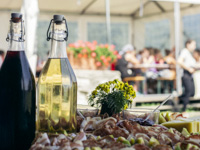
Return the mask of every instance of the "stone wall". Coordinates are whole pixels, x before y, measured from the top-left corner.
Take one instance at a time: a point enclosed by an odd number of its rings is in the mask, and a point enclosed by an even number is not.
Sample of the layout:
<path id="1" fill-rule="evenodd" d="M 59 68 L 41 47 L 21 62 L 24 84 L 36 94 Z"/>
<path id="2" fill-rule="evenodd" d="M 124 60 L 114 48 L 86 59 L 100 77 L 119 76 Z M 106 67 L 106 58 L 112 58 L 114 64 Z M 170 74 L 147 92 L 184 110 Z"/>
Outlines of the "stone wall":
<path id="1" fill-rule="evenodd" d="M 121 75 L 119 71 L 101 70 L 77 70 L 75 69 L 74 71 L 77 78 L 78 88 L 78 104 L 86 105 L 88 104 L 87 101 L 88 96 L 92 90 L 93 91 L 95 88 L 95 87 L 101 83 L 103 83 L 112 80 L 116 79 L 120 79 L 121 81 Z"/>

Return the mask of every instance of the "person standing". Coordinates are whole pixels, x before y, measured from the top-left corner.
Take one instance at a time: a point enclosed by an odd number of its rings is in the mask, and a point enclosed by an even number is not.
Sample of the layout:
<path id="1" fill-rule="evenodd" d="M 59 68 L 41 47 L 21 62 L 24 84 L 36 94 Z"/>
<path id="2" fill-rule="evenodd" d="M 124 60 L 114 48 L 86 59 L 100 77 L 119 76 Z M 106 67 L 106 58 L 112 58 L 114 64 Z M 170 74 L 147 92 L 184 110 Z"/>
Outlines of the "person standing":
<path id="1" fill-rule="evenodd" d="M 183 88 L 184 86 L 184 91 L 182 95 L 182 96 L 179 97 L 180 101 L 184 102 L 183 103 L 183 111 L 186 111 L 187 107 L 187 105 L 189 102 L 189 98 L 192 96 L 194 96 L 195 90 L 194 85 L 193 74 L 195 71 L 195 69 L 193 68 L 196 64 L 196 61 L 193 56 L 193 52 L 196 48 L 196 42 L 193 40 L 187 40 L 185 44 L 185 48 L 182 50 L 178 59 L 178 63 L 181 67 L 183 69 L 182 84 Z"/>

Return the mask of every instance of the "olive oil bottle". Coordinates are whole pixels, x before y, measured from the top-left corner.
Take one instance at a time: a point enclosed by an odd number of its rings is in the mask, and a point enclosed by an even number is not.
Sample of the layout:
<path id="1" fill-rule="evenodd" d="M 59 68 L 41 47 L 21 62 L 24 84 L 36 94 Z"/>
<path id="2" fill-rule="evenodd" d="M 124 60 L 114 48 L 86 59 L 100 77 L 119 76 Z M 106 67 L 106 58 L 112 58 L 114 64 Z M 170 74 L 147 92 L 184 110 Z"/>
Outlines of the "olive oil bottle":
<path id="1" fill-rule="evenodd" d="M 55 15 L 51 22 L 48 29 L 47 34 L 47 40 L 51 40 L 51 50 L 50 55 L 42 71 L 38 81 L 38 85 L 37 89 L 38 91 L 37 98 L 38 96 L 37 125 L 37 131 L 40 132 L 62 133 L 66 131 L 68 132 L 72 132 L 76 131 L 76 119 L 77 97 L 77 83 L 75 75 L 67 57 L 66 50 L 66 41 L 68 36 L 68 32 L 67 25 L 65 18 L 61 15 Z M 51 27 L 52 23 L 52 32 L 48 32 Z"/>

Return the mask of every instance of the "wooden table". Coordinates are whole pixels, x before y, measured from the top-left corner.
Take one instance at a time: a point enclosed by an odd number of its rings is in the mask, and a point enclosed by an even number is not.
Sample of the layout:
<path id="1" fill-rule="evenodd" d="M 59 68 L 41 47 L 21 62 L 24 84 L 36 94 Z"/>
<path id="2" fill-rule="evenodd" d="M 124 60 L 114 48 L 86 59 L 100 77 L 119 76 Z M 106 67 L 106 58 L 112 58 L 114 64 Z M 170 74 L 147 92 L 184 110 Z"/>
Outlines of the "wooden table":
<path id="1" fill-rule="evenodd" d="M 175 66 L 174 65 L 164 64 L 139 64 L 135 65 L 131 64 L 128 64 L 128 68 L 139 69 L 149 69 L 149 68 L 164 69 L 175 68 Z"/>
<path id="2" fill-rule="evenodd" d="M 175 65 L 163 64 L 140 64 L 134 65 L 132 64 L 128 64 L 128 68 L 132 69 L 147 69 L 154 68 L 159 70 L 166 69 L 175 69 L 176 66 Z M 161 81 L 171 81 L 175 80 L 175 78 L 171 79 L 165 78 L 159 77 L 161 78 L 157 78 L 158 82 L 157 87 L 157 91 L 160 95 L 161 91 L 160 90 L 161 85 Z M 143 81 L 143 93 L 147 94 L 145 93 L 147 93 L 147 88 L 146 77 Z M 146 72 L 144 70 L 142 71 Z M 142 76 L 143 78 L 145 77 L 143 76 Z M 131 78 L 130 76 L 129 78 Z M 134 78 L 136 78 L 135 76 Z"/>

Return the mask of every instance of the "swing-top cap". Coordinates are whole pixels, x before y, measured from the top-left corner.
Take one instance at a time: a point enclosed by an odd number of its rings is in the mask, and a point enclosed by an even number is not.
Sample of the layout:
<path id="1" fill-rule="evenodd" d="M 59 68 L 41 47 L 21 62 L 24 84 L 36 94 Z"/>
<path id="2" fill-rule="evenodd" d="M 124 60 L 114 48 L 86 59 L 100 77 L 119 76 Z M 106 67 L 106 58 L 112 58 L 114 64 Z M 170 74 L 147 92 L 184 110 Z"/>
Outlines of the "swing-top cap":
<path id="1" fill-rule="evenodd" d="M 22 14 L 20 13 L 11 13 L 11 19 L 13 22 L 17 22 L 21 21 L 22 18 Z"/>
<path id="2" fill-rule="evenodd" d="M 64 16 L 62 15 L 54 15 L 53 18 L 55 23 L 57 24 L 61 24 L 64 19 Z"/>

